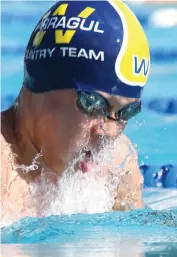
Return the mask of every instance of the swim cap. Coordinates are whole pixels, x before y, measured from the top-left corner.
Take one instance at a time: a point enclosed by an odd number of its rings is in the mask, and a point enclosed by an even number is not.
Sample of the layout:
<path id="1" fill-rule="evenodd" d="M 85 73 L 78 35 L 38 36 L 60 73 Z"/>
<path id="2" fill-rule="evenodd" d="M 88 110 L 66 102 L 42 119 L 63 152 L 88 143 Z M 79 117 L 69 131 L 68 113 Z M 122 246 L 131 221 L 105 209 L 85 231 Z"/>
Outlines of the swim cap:
<path id="1" fill-rule="evenodd" d="M 60 89 L 83 88 L 98 90 L 111 94 L 135 98 L 140 98 L 144 86 L 148 78 L 150 66 L 150 57 L 148 43 L 144 32 L 140 24 L 135 16 L 129 8 L 120 0 L 110 0 L 108 1 L 59 1 L 44 15 L 37 25 L 32 34 L 27 47 L 24 61 L 25 65 L 24 84 L 30 90 L 37 93 Z"/>

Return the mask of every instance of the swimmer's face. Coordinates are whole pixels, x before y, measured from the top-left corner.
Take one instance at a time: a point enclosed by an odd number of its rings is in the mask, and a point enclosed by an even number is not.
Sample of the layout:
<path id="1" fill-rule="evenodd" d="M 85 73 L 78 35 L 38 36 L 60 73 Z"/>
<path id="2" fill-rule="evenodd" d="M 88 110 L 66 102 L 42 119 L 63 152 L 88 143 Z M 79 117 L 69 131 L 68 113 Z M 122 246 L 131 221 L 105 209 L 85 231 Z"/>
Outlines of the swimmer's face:
<path id="1" fill-rule="evenodd" d="M 76 104 L 76 92 L 73 90 L 61 90 L 59 91 L 54 91 L 41 94 L 34 94 L 36 104 L 35 109 L 36 117 L 34 125 L 35 140 L 38 148 L 42 152 L 44 159 L 48 166 L 60 173 L 64 169 L 68 166 L 68 164 L 84 147 L 89 148 L 99 148 L 101 141 L 100 136 L 104 136 L 101 138 L 114 138 L 121 134 L 126 125 L 126 122 L 116 122 L 113 120 L 102 117 L 98 117 L 88 115 L 79 109 Z M 110 107 L 109 112 L 111 117 L 115 119 L 115 113 L 126 105 L 135 101 L 135 99 L 128 98 L 117 96 L 114 97 L 106 93 L 98 92 L 100 94 L 108 100 Z"/>

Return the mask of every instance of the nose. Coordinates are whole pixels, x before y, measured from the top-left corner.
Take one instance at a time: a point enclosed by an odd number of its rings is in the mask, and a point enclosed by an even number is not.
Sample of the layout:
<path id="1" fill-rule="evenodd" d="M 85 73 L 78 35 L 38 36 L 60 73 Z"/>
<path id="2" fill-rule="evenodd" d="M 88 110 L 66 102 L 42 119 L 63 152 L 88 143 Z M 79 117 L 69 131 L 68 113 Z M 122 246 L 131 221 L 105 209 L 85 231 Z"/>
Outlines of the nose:
<path id="1" fill-rule="evenodd" d="M 91 129 L 92 134 L 105 136 L 110 137 L 115 137 L 121 134 L 124 129 L 126 125 L 127 124 L 125 124 L 121 122 L 119 123 L 116 121 L 105 118 L 100 120 L 93 125 Z"/>

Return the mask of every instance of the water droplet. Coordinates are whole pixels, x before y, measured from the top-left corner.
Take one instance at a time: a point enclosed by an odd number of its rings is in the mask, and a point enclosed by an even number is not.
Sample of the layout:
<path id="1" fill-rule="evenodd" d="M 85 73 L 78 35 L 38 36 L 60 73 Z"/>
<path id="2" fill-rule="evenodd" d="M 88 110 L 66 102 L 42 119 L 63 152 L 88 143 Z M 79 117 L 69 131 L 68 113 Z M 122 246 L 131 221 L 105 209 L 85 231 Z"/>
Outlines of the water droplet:
<path id="1" fill-rule="evenodd" d="M 143 121 L 137 121 L 136 119 L 136 124 L 139 126 L 141 126 L 145 124 L 145 122 Z"/>
<path id="2" fill-rule="evenodd" d="M 126 206 L 126 202 L 127 201 L 123 200 L 121 202 L 121 207 L 125 207 Z"/>

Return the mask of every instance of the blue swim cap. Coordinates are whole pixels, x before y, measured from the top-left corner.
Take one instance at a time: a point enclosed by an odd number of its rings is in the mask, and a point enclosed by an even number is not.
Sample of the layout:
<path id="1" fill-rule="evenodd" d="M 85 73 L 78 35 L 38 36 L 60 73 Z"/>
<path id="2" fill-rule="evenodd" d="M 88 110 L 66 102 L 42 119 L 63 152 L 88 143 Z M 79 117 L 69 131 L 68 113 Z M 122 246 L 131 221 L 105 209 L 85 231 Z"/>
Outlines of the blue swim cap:
<path id="1" fill-rule="evenodd" d="M 37 25 L 32 34 L 27 47 L 24 60 L 25 65 L 24 84 L 31 91 L 37 93 L 61 89 L 84 88 L 102 91 L 111 94 L 135 98 L 139 98 L 146 82 L 148 78 L 150 66 L 150 57 L 148 43 L 144 32 L 140 24 L 135 16 L 129 8 L 120 0 L 110 0 L 108 1 L 59 1 L 44 15 Z"/>

